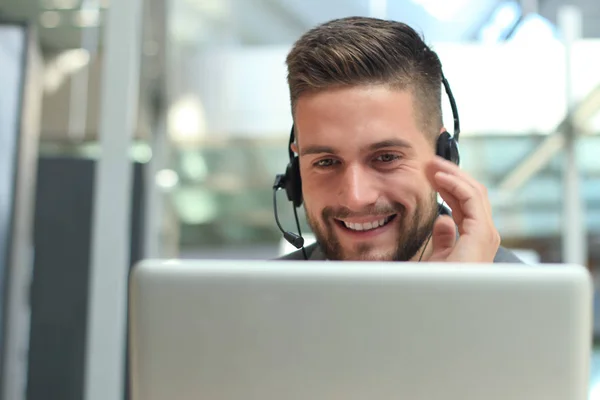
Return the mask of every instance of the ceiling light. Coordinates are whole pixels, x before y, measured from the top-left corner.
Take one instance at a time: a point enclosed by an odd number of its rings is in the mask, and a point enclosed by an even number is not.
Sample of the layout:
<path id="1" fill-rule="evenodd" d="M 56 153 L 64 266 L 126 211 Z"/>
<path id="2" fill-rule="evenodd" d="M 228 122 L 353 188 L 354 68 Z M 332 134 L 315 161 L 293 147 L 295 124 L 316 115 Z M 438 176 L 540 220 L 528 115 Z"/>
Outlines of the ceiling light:
<path id="1" fill-rule="evenodd" d="M 70 73 L 75 72 L 89 64 L 90 58 L 90 54 L 88 50 L 81 48 L 77 49 L 73 49 L 62 52 L 56 60 L 57 66 L 65 72 Z"/>
<path id="2" fill-rule="evenodd" d="M 90 9 L 92 10 L 82 10 L 74 13 L 73 17 L 73 21 L 74 25 L 81 27 L 92 27 L 99 26 L 100 20 L 100 14 L 98 10 Z"/>
<path id="3" fill-rule="evenodd" d="M 64 10 L 73 9 L 77 8 L 79 1 L 80 0 L 43 0 L 42 3 L 43 7 L 50 10 L 55 9 Z"/>
<path id="4" fill-rule="evenodd" d="M 78 0 L 54 0 L 55 7 L 58 9 L 72 9 L 76 8 L 79 2 Z"/>
<path id="5" fill-rule="evenodd" d="M 193 95 L 188 95 L 176 101 L 170 109 L 168 117 L 168 127 L 169 133 L 174 142 L 183 145 L 188 145 L 196 143 L 204 137 L 206 128 L 205 125 L 206 124 L 203 106 L 197 96 Z"/>
<path id="6" fill-rule="evenodd" d="M 90 53 L 84 49 L 73 49 L 62 52 L 56 57 L 48 61 L 48 62 L 44 71 L 44 88 L 47 93 L 54 93 L 69 76 L 88 65 L 90 60 Z"/>
<path id="7" fill-rule="evenodd" d="M 206 224 L 214 221 L 218 218 L 219 212 L 219 202 L 218 198 L 214 193 L 204 189 L 189 187 L 183 187 L 173 193 L 173 201 L 179 217 L 184 224 Z"/>
<path id="8" fill-rule="evenodd" d="M 153 153 L 151 148 L 148 144 L 144 143 L 133 145 L 130 150 L 130 155 L 132 159 L 136 162 L 144 164 L 149 162 L 152 158 Z"/>
<path id="9" fill-rule="evenodd" d="M 156 173 L 155 179 L 156 185 L 162 189 L 169 190 L 173 188 L 178 184 L 179 180 L 178 174 L 174 171 L 169 169 L 164 169 Z"/>
<path id="10" fill-rule="evenodd" d="M 205 179 L 208 175 L 208 166 L 205 159 L 201 154 L 196 151 L 185 151 L 181 156 L 181 168 L 184 172 L 187 177 L 195 181 L 201 181 Z"/>
<path id="11" fill-rule="evenodd" d="M 60 23 L 61 21 L 61 17 L 59 13 L 54 11 L 47 11 L 40 14 L 40 24 L 45 28 L 53 28 L 57 27 Z"/>

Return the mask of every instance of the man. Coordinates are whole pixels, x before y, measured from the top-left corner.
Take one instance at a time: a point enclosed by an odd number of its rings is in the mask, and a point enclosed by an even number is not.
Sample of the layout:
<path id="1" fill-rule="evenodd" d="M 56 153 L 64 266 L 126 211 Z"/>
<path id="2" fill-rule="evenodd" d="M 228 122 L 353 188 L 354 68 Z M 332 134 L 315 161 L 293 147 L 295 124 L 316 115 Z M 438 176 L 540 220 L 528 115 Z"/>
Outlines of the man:
<path id="1" fill-rule="evenodd" d="M 295 134 L 292 150 L 298 155 L 302 198 L 309 224 L 318 242 L 304 249 L 309 260 L 370 260 L 450 262 L 521 262 L 513 254 L 500 246 L 500 237 L 494 225 L 486 188 L 453 163 L 435 154 L 438 136 L 444 131 L 441 108 L 442 71 L 439 58 L 413 29 L 402 23 L 361 17 L 351 17 L 331 21 L 310 30 L 297 41 L 287 57 L 288 75 Z M 303 252 L 299 250 L 281 258 L 286 259 L 304 259 Z M 437 204 L 437 193 L 453 211 Z"/>

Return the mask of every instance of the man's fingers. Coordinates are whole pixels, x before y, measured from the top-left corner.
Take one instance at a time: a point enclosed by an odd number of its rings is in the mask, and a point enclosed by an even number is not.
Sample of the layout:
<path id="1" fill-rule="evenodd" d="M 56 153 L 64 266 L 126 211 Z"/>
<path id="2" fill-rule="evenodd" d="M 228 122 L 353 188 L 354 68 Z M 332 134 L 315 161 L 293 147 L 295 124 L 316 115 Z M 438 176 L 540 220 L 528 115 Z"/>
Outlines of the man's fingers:
<path id="1" fill-rule="evenodd" d="M 437 172 L 444 172 L 454 176 L 463 181 L 473 188 L 484 200 L 487 211 L 491 214 L 491 205 L 488 200 L 488 192 L 487 187 L 476 180 L 463 170 L 453 163 L 446 160 L 438 156 L 428 165 L 427 174 L 431 181 Z"/>
<path id="2" fill-rule="evenodd" d="M 430 261 L 442 260 L 446 261 L 455 260 L 466 261 L 491 260 L 500 244 L 500 237 L 494 225 L 487 188 L 461 169 L 456 165 L 437 156 L 435 159 L 428 163 L 425 169 L 425 173 L 434 190 L 438 192 L 442 198 L 450 207 L 461 237 L 457 240 L 453 231 L 451 235 L 451 228 L 455 228 L 450 217 L 439 218 L 434 227 L 432 237 L 433 252 Z"/>
<path id="3" fill-rule="evenodd" d="M 444 201 L 450 208 L 452 211 L 452 216 L 457 225 L 461 224 L 464 217 L 461 209 L 460 202 L 446 190 L 441 188 L 436 189 Z"/>
<path id="4" fill-rule="evenodd" d="M 445 191 L 448 198 L 449 204 L 454 201 L 456 210 L 460 208 L 463 218 L 471 218 L 484 221 L 488 220 L 488 211 L 486 206 L 484 205 L 485 201 L 481 196 L 479 192 L 465 181 L 445 172 L 437 172 L 434 177 L 437 186 L 439 187 L 438 192 L 441 190 Z M 443 199 L 445 197 L 440 193 Z M 457 208 L 456 203 L 459 203 Z"/>
<path id="5" fill-rule="evenodd" d="M 432 253 L 430 259 L 431 261 L 444 260 L 453 249 L 456 242 L 456 228 L 452 218 L 444 214 L 437 219 L 434 225 L 432 235 Z"/>
<path id="6" fill-rule="evenodd" d="M 452 175 L 455 175 L 461 178 L 474 188 L 479 189 L 483 186 L 471 176 L 455 164 L 440 157 L 436 156 L 429 166 L 431 172 L 445 172 Z"/>

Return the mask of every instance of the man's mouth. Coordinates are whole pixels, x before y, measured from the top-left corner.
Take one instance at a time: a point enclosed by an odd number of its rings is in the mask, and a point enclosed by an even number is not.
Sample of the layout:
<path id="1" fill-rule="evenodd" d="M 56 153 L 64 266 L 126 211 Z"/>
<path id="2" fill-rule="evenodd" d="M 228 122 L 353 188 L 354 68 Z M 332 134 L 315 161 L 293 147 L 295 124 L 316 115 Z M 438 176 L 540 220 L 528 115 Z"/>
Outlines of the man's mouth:
<path id="1" fill-rule="evenodd" d="M 359 222 L 346 221 L 337 219 L 335 219 L 336 223 L 342 227 L 351 231 L 359 232 L 370 231 L 380 228 L 385 226 L 395 219 L 398 214 L 394 214 L 389 216 L 381 218 L 374 219 L 369 221 Z"/>

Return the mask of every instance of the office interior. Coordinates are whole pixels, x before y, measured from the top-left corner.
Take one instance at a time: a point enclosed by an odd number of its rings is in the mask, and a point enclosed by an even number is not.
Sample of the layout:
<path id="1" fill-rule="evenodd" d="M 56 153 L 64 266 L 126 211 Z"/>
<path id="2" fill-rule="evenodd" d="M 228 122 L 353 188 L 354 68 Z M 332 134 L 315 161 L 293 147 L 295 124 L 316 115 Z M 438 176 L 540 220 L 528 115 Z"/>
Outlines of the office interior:
<path id="1" fill-rule="evenodd" d="M 456 99 L 461 122 L 461 167 L 487 186 L 502 243 L 530 264 L 569 263 L 585 265 L 600 284 L 600 4 L 595 0 L 330 0 L 0 0 L 0 281 L 1 399 L 99 399 L 91 371 L 112 367 L 122 379 L 123 390 L 115 379 L 115 392 L 127 396 L 126 324 L 127 272 L 138 261 L 145 258 L 220 259 L 270 259 L 291 250 L 273 222 L 272 184 L 276 173 L 284 173 L 288 158 L 286 149 L 291 121 L 284 55 L 301 34 L 317 24 L 336 17 L 364 15 L 400 20 L 417 28 L 438 53 Z M 600 399 L 600 353 L 591 354 L 590 399 Z M 282 192 L 278 208 L 283 227 L 295 228 L 293 209 Z M 451 127 L 450 106 L 443 97 L 445 121 Z M 600 307 L 595 312 L 595 336 L 600 337 Z M 310 230 L 300 211 L 301 228 L 310 242 Z"/>

